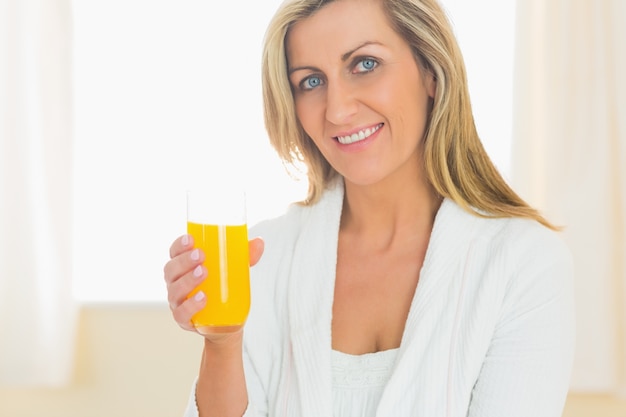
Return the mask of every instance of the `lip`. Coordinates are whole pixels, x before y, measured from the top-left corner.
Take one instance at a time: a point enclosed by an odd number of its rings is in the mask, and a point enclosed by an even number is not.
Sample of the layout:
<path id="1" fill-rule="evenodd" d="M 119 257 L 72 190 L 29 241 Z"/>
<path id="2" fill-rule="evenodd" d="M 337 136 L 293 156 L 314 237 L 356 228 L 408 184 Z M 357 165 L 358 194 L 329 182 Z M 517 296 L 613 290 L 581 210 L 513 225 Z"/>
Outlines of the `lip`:
<path id="1" fill-rule="evenodd" d="M 337 142 L 337 144 L 343 147 L 350 147 L 369 142 L 379 134 L 380 130 L 385 126 L 383 122 L 361 127 L 347 131 L 340 132 L 332 138 Z"/>

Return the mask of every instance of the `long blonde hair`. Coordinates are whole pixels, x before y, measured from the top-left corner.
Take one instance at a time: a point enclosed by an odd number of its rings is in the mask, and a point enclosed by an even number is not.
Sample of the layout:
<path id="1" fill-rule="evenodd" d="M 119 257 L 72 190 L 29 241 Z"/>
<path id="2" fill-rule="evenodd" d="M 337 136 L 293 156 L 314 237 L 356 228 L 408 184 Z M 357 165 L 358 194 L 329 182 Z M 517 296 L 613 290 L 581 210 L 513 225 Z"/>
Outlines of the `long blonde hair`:
<path id="1" fill-rule="evenodd" d="M 424 140 L 424 167 L 429 181 L 438 194 L 452 200 L 469 212 L 484 217 L 517 217 L 533 219 L 552 229 L 557 229 L 518 196 L 506 183 L 484 150 L 475 126 L 470 100 L 465 67 L 461 52 L 445 12 L 436 0 L 380 0 L 391 25 L 409 44 L 421 68 L 432 73 L 436 81 L 436 92 Z M 285 39 L 290 27 L 295 23 L 310 16 L 325 5 L 335 0 L 287 0 L 277 11 L 267 30 L 262 59 L 262 78 L 265 125 L 272 145 L 283 160 L 289 164 L 305 163 L 309 185 L 308 199 L 303 204 L 312 204 L 318 200 L 329 182 L 339 175 L 323 156 L 303 129 L 296 116 L 293 97 L 288 77 Z"/>

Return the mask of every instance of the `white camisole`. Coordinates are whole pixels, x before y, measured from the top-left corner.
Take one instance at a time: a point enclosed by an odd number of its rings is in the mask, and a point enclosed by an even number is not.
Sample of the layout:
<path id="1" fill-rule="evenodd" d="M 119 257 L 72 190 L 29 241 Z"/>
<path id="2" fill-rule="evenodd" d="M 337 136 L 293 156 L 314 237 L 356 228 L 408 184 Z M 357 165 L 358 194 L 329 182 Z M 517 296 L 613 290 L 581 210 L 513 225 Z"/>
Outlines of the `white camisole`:
<path id="1" fill-rule="evenodd" d="M 378 352 L 359 355 L 354 355 L 332 350 L 333 404 L 333 417 L 374 417 L 385 386 L 392 373 L 398 349 L 392 349 Z"/>

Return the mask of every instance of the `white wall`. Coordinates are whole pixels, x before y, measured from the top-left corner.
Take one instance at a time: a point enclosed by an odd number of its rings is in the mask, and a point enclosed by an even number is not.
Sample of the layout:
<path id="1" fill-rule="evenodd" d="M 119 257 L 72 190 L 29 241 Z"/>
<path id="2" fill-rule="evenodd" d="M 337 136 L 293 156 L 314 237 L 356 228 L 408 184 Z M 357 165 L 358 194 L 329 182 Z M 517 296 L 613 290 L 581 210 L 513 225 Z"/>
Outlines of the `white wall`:
<path id="1" fill-rule="evenodd" d="M 182 416 L 199 363 L 202 346 L 202 337 L 181 330 L 174 322 L 167 307 L 160 305 L 133 305 L 109 304 L 82 308 L 77 342 L 76 368 L 73 382 L 69 387 L 54 389 L 34 389 L 0 388 L 0 417 L 135 417 L 139 416 L 162 417 Z"/>

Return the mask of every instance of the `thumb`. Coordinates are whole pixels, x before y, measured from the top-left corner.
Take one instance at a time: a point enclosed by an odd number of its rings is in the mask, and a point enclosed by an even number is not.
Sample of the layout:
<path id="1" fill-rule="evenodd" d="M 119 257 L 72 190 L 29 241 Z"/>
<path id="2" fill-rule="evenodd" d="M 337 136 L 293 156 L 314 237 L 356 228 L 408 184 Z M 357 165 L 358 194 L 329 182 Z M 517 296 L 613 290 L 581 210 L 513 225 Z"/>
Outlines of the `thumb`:
<path id="1" fill-rule="evenodd" d="M 253 266 L 259 261 L 264 251 L 264 242 L 262 238 L 258 237 L 249 241 L 249 245 L 250 265 Z"/>

